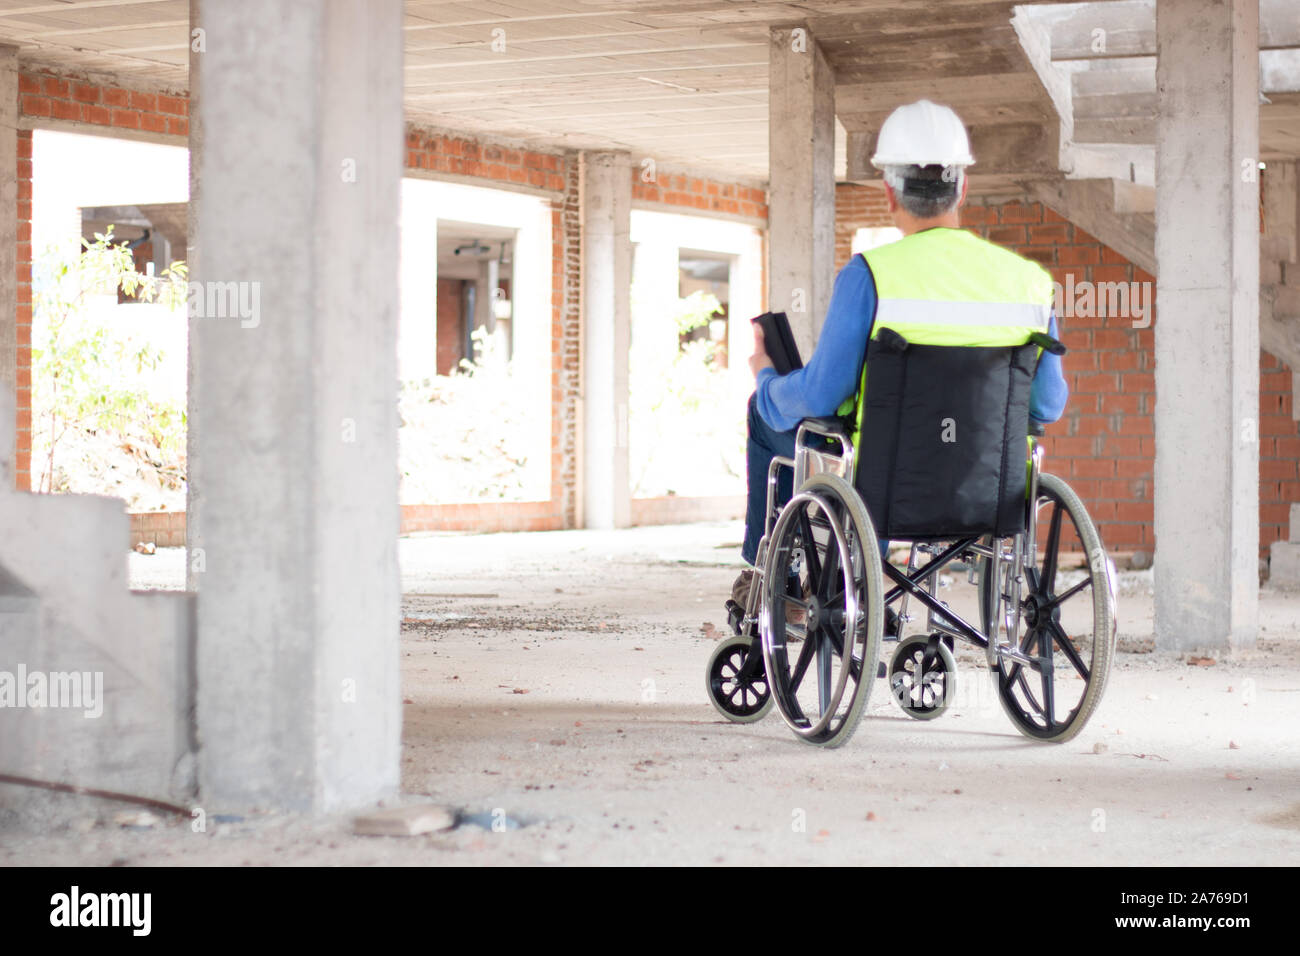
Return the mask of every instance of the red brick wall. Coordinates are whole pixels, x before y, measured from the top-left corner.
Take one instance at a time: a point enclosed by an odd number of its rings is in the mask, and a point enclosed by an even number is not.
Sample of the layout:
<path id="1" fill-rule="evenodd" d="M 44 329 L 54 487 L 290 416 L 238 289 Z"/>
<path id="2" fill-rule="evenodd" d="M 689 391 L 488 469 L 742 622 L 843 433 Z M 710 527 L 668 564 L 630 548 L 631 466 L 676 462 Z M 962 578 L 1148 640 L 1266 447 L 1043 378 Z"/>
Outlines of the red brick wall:
<path id="1" fill-rule="evenodd" d="M 893 225 L 883 187 L 879 188 L 852 184 L 838 184 L 836 190 L 835 259 L 837 269 L 843 267 L 852 256 L 852 240 L 858 229 L 887 227 Z"/>
<path id="2" fill-rule="evenodd" d="M 567 156 L 563 197 L 552 205 L 553 243 L 553 321 L 552 410 L 552 498 L 560 502 L 563 528 L 576 527 L 578 522 L 578 405 L 581 389 L 581 245 L 580 166 L 576 152 Z"/>
<path id="3" fill-rule="evenodd" d="M 123 88 L 101 86 L 53 75 L 22 73 L 19 78 L 20 114 L 31 117 L 41 117 L 183 137 L 188 136 L 188 101 L 185 96 L 159 92 L 144 92 Z"/>
<path id="4" fill-rule="evenodd" d="M 552 396 L 551 501 L 522 507 L 489 505 L 420 506 L 418 510 L 406 509 L 405 530 L 439 527 L 561 528 L 575 526 L 577 507 L 577 399 L 579 387 L 580 307 L 580 220 L 577 153 L 534 150 L 482 141 L 473 137 L 407 125 L 406 165 L 409 170 L 480 179 L 487 185 L 498 184 L 542 190 L 553 194 Z M 105 87 L 62 76 L 25 73 L 20 76 L 20 110 L 23 116 L 84 123 L 183 138 L 188 135 L 188 100 L 184 94 Z M 31 132 L 19 131 L 19 363 L 17 484 L 30 488 L 30 292 Z M 664 205 L 666 211 L 698 211 L 766 218 L 766 195 L 763 189 L 673 173 L 652 184 L 640 183 L 640 167 L 633 170 L 636 199 Z"/>
<path id="5" fill-rule="evenodd" d="M 1260 526 L 1261 556 L 1266 556 L 1268 547 L 1274 540 L 1287 540 L 1290 504 L 1300 502 L 1300 474 L 1297 469 L 1300 458 L 1300 427 L 1293 417 L 1292 371 L 1285 363 L 1265 352 L 1261 352 L 1260 402 L 1261 406 L 1259 429 L 1260 453 Z"/>
<path id="6" fill-rule="evenodd" d="M 32 213 L 32 132 L 27 130 L 17 130 L 17 207 L 16 292 L 16 354 L 15 435 L 15 486 L 20 489 L 31 488 L 31 445 L 32 429 L 31 374 L 32 295 L 31 282 L 32 260 L 31 225 Z"/>
<path id="7" fill-rule="evenodd" d="M 456 368 L 464 355 L 464 334 L 462 310 L 462 298 L 465 280 L 438 277 L 436 288 L 436 370 L 439 375 L 446 375 Z"/>
<path id="8" fill-rule="evenodd" d="M 552 501 L 523 506 L 477 505 L 420 506 L 404 519 L 407 530 L 429 527 L 572 527 L 576 521 L 577 408 L 580 331 L 580 227 L 577 154 L 527 150 L 415 127 L 407 127 L 407 168 L 552 192 L 554 259 L 552 298 Z M 1049 466 L 1077 487 L 1101 525 L 1107 545 L 1116 550 L 1151 549 L 1154 382 L 1151 329 L 1133 330 L 1128 320 L 1112 318 L 1062 320 L 1062 335 L 1072 351 L 1065 361 L 1072 394 L 1064 419 L 1053 428 L 1046 442 Z M 1039 204 L 1011 203 L 992 205 L 975 202 L 964 209 L 963 224 L 1044 264 L 1058 281 L 1151 281 L 1151 277 L 1090 235 Z M 20 81 L 20 114 L 183 138 L 188 134 L 188 102 L 184 95 L 100 86 L 60 76 L 22 73 Z M 1300 433 L 1291 417 L 1291 372 L 1269 355 L 1261 354 L 1261 546 L 1287 534 L 1289 503 L 1300 500 Z M 16 481 L 20 487 L 30 487 L 31 185 L 31 132 L 18 131 L 18 364 Z M 764 189 L 672 172 L 642 183 L 640 167 L 633 166 L 633 199 L 660 204 L 668 211 L 719 213 L 762 219 L 768 214 Z M 846 263 L 856 229 L 891 225 L 881 189 L 848 184 L 837 186 L 836 263 Z"/>
<path id="9" fill-rule="evenodd" d="M 1062 338 L 1070 351 L 1063 361 L 1071 393 L 1064 418 L 1050 429 L 1044 444 L 1047 468 L 1067 480 L 1085 500 L 1109 548 L 1119 551 L 1153 550 L 1154 370 L 1154 328 L 1133 329 L 1131 317 L 1059 317 Z M 1154 282 L 1154 277 L 1042 204 L 1017 202 L 990 204 L 975 200 L 963 208 L 962 225 L 1043 264 L 1066 289 L 1073 282 Z M 1272 356 L 1261 351 L 1260 466 L 1261 555 L 1271 542 L 1287 536 L 1290 503 L 1300 502 L 1300 426 L 1292 417 L 1291 370 Z M 837 189 L 836 260 L 839 267 L 849 260 L 851 238 L 858 228 L 891 225 L 882 195 L 869 187 L 841 184 Z"/>
<path id="10" fill-rule="evenodd" d="M 164 92 L 144 92 L 117 87 L 96 85 L 60 76 L 22 72 L 19 77 L 19 111 L 21 116 L 63 121 L 184 138 L 188 136 L 188 98 Z M 19 237 L 17 255 L 18 342 L 17 359 L 16 442 L 15 483 L 19 489 L 31 488 L 31 379 L 32 252 L 30 238 L 32 187 L 32 131 L 18 130 Z"/>
<path id="11" fill-rule="evenodd" d="M 680 173 L 666 173 L 656 176 L 654 182 L 643 182 L 641 167 L 633 165 L 633 200 L 658 203 L 669 207 L 706 212 L 738 215 L 754 219 L 767 219 L 767 194 L 763 188 L 721 182 Z"/>
<path id="12" fill-rule="evenodd" d="M 406 167 L 410 169 L 461 175 L 517 185 L 523 185 L 558 193 L 564 190 L 563 166 L 565 161 L 563 155 L 494 145 L 471 138 L 441 133 L 408 125 Z"/>
<path id="13" fill-rule="evenodd" d="M 1108 548 L 1121 551 L 1154 549 L 1153 496 L 1154 328 L 1133 329 L 1131 315 L 1102 317 L 1057 316 L 1061 338 L 1071 352 L 1062 360 L 1071 394 L 1063 419 L 1049 428 L 1044 443 L 1045 467 L 1071 484 L 1087 504 Z M 969 204 L 963 211 L 963 225 L 1044 265 L 1065 288 L 1081 282 L 1153 282 L 1154 278 L 1077 226 L 1040 204 L 1012 202 L 999 205 Z"/>

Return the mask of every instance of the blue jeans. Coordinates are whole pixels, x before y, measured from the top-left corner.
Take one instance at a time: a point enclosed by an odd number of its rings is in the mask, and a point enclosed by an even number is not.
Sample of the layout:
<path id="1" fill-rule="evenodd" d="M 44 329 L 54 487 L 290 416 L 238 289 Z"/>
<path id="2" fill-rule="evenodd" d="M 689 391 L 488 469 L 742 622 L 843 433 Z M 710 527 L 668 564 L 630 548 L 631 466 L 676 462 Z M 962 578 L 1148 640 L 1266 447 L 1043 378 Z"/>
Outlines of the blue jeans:
<path id="1" fill-rule="evenodd" d="M 747 505 L 742 555 L 747 564 L 754 566 L 759 543 L 765 531 L 767 483 L 768 468 L 773 457 L 794 458 L 796 430 L 778 432 L 763 420 L 757 409 L 755 396 L 751 395 L 748 406 L 747 426 Z M 792 495 L 793 471 L 788 468 L 781 468 L 778 486 L 778 506 L 789 500 Z"/>
<path id="2" fill-rule="evenodd" d="M 773 457 L 794 458 L 796 430 L 778 431 L 767 424 L 757 410 L 755 396 L 751 395 L 748 406 L 747 425 L 747 505 L 742 557 L 750 566 L 755 565 L 758 547 L 765 530 L 767 482 L 768 468 Z M 777 509 L 792 497 L 793 469 L 782 467 L 779 471 L 777 499 Z M 879 542 L 882 558 L 887 557 L 889 542 L 882 538 Z"/>

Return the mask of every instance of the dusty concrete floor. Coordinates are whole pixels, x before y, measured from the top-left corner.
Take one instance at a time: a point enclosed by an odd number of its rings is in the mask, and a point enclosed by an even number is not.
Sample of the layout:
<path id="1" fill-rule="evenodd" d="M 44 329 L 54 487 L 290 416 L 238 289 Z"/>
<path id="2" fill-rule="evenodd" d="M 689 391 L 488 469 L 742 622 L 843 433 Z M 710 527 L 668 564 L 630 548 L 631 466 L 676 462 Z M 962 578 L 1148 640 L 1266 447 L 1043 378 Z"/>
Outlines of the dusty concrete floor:
<path id="1" fill-rule="evenodd" d="M 576 533 L 522 535 L 432 535 L 403 539 L 404 790 L 491 820 L 494 811 L 525 825 L 501 832 L 469 823 L 446 833 L 401 839 L 352 836 L 347 816 L 312 821 L 261 812 L 193 834 L 188 822 L 135 831 L 112 825 L 113 806 L 89 811 L 67 830 L 43 835 L 12 821 L 0 831 L 0 864 L 683 864 L 854 863 L 918 865 L 1005 863 L 1259 865 L 1300 863 L 1300 596 L 1262 591 L 1260 647 L 1195 667 L 1179 657 L 1144 652 L 1151 634 L 1150 573 L 1125 575 L 1120 602 L 1120 647 L 1104 702 L 1083 735 L 1064 745 L 1037 744 L 1020 737 L 996 703 L 980 655 L 962 652 L 958 702 L 937 722 L 905 719 L 877 681 L 863 725 L 845 748 L 825 752 L 799 743 L 774 713 L 758 724 L 730 725 L 704 698 L 703 667 L 713 644 L 701 625 L 726 628 L 721 606 L 738 564 L 739 523 Z M 178 587 L 183 564 L 178 550 L 131 558 L 133 585 Z M 960 577 L 950 594 L 969 590 Z"/>

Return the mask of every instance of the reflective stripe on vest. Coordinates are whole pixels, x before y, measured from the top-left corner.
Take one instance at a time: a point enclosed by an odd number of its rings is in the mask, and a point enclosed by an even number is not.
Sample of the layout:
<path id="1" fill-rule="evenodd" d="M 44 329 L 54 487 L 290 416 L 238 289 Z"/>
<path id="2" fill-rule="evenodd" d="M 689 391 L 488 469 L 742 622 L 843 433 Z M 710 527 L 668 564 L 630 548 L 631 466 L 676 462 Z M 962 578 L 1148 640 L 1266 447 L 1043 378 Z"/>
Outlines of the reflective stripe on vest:
<path id="1" fill-rule="evenodd" d="M 1033 332 L 1049 332 L 1054 290 L 1050 274 L 1036 263 L 964 230 L 940 227 L 913 234 L 862 254 L 874 277 L 877 301 L 871 338 L 890 327 L 915 344 L 954 346 L 1013 346 L 1025 344 Z M 864 360 L 858 392 L 844 403 L 838 413 L 851 414 L 853 404 L 858 404 L 852 438 L 856 446 L 862 423 L 867 368 Z"/>
<path id="2" fill-rule="evenodd" d="M 1040 265 L 960 229 L 938 228 L 916 233 L 863 254 L 875 278 L 877 301 L 873 338 L 884 328 L 892 328 L 916 344 L 990 346 L 1023 344 L 1033 331 L 1048 332 L 1053 296 L 1052 277 Z"/>

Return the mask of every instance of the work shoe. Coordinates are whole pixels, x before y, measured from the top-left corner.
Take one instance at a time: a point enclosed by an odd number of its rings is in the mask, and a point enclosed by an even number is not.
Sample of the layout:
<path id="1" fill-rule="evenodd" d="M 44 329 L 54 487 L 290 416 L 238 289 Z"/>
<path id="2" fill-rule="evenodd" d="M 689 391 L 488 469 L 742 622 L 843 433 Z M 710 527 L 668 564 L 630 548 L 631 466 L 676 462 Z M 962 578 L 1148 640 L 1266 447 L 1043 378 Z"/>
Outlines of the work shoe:
<path id="1" fill-rule="evenodd" d="M 742 571 L 733 584 L 731 595 L 732 599 L 742 610 L 747 606 L 751 585 L 757 573 L 756 569 L 748 567 Z M 799 626 L 804 624 L 806 617 L 806 610 L 791 604 L 787 604 L 785 612 L 787 624 Z M 802 640 L 802 636 L 792 635 L 788 637 L 789 642 L 796 643 Z M 805 601 L 809 596 L 810 592 L 805 588 L 804 597 Z"/>
<path id="2" fill-rule="evenodd" d="M 896 638 L 901 636 L 901 622 L 898 614 L 893 608 L 887 606 L 885 610 L 885 633 L 886 637 L 892 637 Z"/>
<path id="3" fill-rule="evenodd" d="M 753 567 L 745 567 L 733 584 L 731 595 L 732 600 L 743 609 L 747 606 L 751 585 L 757 572 Z"/>

